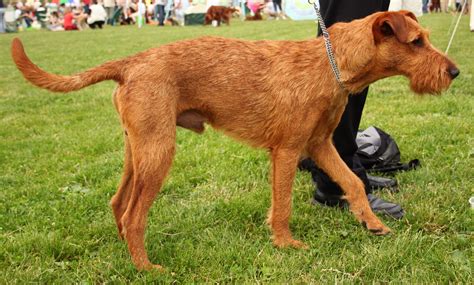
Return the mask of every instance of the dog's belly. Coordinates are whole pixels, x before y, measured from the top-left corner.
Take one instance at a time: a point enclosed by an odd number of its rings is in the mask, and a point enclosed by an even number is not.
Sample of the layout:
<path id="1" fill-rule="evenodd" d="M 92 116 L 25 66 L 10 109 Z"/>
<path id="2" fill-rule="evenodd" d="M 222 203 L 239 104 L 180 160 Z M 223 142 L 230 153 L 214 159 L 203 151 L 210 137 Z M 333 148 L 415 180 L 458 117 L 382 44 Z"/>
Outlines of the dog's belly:
<path id="1" fill-rule="evenodd" d="M 312 118 L 305 117 L 301 108 L 296 104 L 285 104 L 267 95 L 260 97 L 256 93 L 249 96 L 242 95 L 240 98 L 232 98 L 232 95 L 226 96 L 225 100 L 220 99 L 214 100 L 217 96 L 210 98 L 210 96 L 198 103 L 194 100 L 193 105 L 188 101 L 185 108 L 181 107 L 177 119 L 177 125 L 191 130 L 200 133 L 204 130 L 204 124 L 207 123 L 217 130 L 222 132 L 229 136 L 241 141 L 243 141 L 255 147 L 270 148 L 289 142 L 296 140 L 300 141 L 304 137 L 309 138 L 312 129 L 311 122 Z"/>

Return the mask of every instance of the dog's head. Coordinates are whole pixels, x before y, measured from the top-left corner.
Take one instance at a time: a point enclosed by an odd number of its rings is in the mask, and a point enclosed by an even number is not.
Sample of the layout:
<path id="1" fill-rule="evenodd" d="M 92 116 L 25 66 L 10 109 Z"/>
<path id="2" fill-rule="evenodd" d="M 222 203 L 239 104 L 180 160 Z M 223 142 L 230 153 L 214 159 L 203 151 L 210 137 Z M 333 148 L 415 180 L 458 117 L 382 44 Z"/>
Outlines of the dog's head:
<path id="1" fill-rule="evenodd" d="M 223 12 L 226 16 L 230 18 L 230 17 L 235 16 L 240 16 L 239 10 L 233 7 L 226 7 Z"/>
<path id="2" fill-rule="evenodd" d="M 376 63 L 382 67 L 378 72 L 385 73 L 383 77 L 400 74 L 409 78 L 411 89 L 415 92 L 420 94 L 424 93 L 437 94 L 448 88 L 452 80 L 458 76 L 460 72 L 456 66 L 449 58 L 434 47 L 429 40 L 429 32 L 420 26 L 414 14 L 408 11 L 400 11 L 396 12 L 384 12 L 373 15 L 372 24 L 372 30 L 375 49 Z"/>

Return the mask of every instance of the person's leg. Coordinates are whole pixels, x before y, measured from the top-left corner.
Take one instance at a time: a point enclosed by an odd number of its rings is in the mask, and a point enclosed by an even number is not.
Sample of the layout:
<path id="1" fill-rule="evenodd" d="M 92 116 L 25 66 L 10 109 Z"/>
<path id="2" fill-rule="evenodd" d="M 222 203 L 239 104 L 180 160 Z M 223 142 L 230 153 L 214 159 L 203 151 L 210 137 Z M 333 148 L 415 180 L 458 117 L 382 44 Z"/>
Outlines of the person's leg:
<path id="1" fill-rule="evenodd" d="M 363 109 L 366 99 L 368 91 L 367 87 L 363 92 L 349 97 L 349 100 L 340 122 L 333 135 L 333 139 L 336 149 L 343 160 L 356 175 L 361 179 L 365 186 L 367 192 L 370 187 L 365 170 L 361 164 L 360 160 L 356 154 L 357 146 L 355 139 L 360 122 Z M 334 183 L 322 170 L 318 170 L 312 173 L 313 179 L 317 184 L 319 190 L 332 196 L 342 196 L 343 192 L 336 183 Z"/>
<path id="2" fill-rule="evenodd" d="M 159 14 L 158 11 L 158 5 L 155 5 L 153 10 L 154 14 L 153 15 L 153 19 L 156 21 L 158 21 Z"/>
<path id="3" fill-rule="evenodd" d="M 424 14 L 428 13 L 428 4 L 429 0 L 423 0 L 422 4 L 423 6 L 422 5 L 422 10 Z"/>
<path id="4" fill-rule="evenodd" d="M 0 8 L 0 33 L 5 33 L 5 29 L 4 16 L 5 9 L 4 8 Z"/>
<path id="5" fill-rule="evenodd" d="M 340 122 L 333 135 L 333 140 L 337 151 L 343 160 L 349 167 L 363 182 L 367 193 L 370 191 L 370 187 L 366 172 L 360 161 L 359 157 L 356 155 L 357 147 L 355 140 L 359 126 L 368 91 L 367 87 L 363 92 L 350 96 L 349 100 Z M 321 2 L 321 12 L 327 26 L 341 21 L 345 22 L 364 17 L 378 11 L 387 11 L 389 4 L 389 0 L 363 0 L 359 1 L 347 0 L 329 0 Z M 317 185 L 317 188 L 314 194 L 315 201 L 329 205 L 340 205 L 343 193 L 340 187 L 329 178 L 323 171 L 317 169 L 312 172 L 312 176 Z M 370 195 L 369 200 L 371 206 L 374 211 L 379 210 L 399 219 L 403 214 L 401 207 L 395 204 L 386 202 Z"/>
<path id="6" fill-rule="evenodd" d="M 91 22 L 93 23 L 89 23 L 89 27 L 92 29 L 95 29 L 96 27 L 96 22 Z"/>
<path id="7" fill-rule="evenodd" d="M 98 25 L 99 29 L 102 29 L 105 22 L 103 21 L 97 21 L 96 24 Z"/>
<path id="8" fill-rule="evenodd" d="M 158 7 L 159 21 L 159 25 L 162 26 L 164 25 L 165 13 L 165 6 L 163 5 L 157 5 Z"/>
<path id="9" fill-rule="evenodd" d="M 26 25 L 28 28 L 31 27 L 32 19 L 28 17 L 24 17 L 24 21 L 26 24 Z"/>
<path id="10" fill-rule="evenodd" d="M 280 4 L 278 0 L 274 0 L 273 3 L 274 9 L 276 14 L 280 13 L 281 11 L 281 2 Z"/>
<path id="11" fill-rule="evenodd" d="M 474 9 L 472 5 L 473 3 L 474 5 L 474 1 L 471 1 L 471 5 L 470 9 L 471 7 L 470 14 L 470 28 L 471 32 L 474 32 Z"/>
<path id="12" fill-rule="evenodd" d="M 116 7 L 106 7 L 107 18 L 108 24 L 112 25 L 113 23 L 113 16 L 115 8 Z"/>
<path id="13" fill-rule="evenodd" d="M 286 19 L 286 17 L 283 11 L 282 6 L 282 2 L 281 0 L 277 0 L 277 5 L 279 9 L 278 15 L 281 16 L 282 19 Z"/>

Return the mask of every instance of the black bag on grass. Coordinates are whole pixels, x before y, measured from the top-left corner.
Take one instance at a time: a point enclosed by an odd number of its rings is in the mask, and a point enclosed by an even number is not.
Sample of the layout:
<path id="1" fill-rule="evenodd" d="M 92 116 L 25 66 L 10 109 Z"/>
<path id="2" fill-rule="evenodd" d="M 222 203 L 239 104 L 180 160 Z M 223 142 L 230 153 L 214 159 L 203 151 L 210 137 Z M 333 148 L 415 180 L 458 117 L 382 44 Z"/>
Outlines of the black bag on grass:
<path id="1" fill-rule="evenodd" d="M 414 169 L 420 166 L 419 160 L 415 159 L 406 164 L 401 163 L 400 158 L 400 151 L 395 141 L 391 137 L 391 136 L 378 128 L 372 126 L 363 131 L 359 131 L 356 138 L 356 142 L 358 147 L 357 153 L 365 169 L 369 172 L 374 172 L 387 173 Z"/>

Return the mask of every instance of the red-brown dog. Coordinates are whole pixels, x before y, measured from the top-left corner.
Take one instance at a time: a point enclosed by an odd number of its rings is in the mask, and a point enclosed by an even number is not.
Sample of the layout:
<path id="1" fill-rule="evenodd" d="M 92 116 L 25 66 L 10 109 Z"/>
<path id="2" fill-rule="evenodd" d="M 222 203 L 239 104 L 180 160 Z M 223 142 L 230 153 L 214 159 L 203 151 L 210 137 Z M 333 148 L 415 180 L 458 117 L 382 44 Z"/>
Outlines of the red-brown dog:
<path id="1" fill-rule="evenodd" d="M 119 233 L 126 239 L 133 262 L 139 270 L 160 267 L 149 262 L 144 244 L 144 236 L 148 211 L 160 189 L 171 165 L 175 151 L 176 125 L 201 133 L 206 123 L 228 135 L 269 151 L 272 162 L 272 202 L 268 220 L 273 232 L 273 243 L 279 247 L 304 247 L 303 242 L 293 239 L 289 226 L 292 185 L 300 156 L 310 156 L 344 191 L 351 210 L 357 219 L 375 234 L 385 234 L 390 231 L 373 213 L 369 206 L 362 183 L 341 160 L 332 143 L 332 136 L 347 102 L 349 94 L 357 93 L 373 82 L 389 76 L 402 75 L 408 77 L 412 89 L 418 93 L 438 93 L 447 88 L 460 71 L 449 59 L 430 44 L 427 32 L 420 26 L 412 12 L 401 11 L 377 13 L 353 22 L 335 24 L 329 30 L 332 39 L 336 61 L 340 68 L 345 89 L 341 89 L 334 77 L 326 54 L 323 39 L 319 38 L 302 41 L 249 41 L 219 38 L 202 38 L 173 43 L 156 48 L 119 60 L 108 62 L 84 72 L 69 76 L 49 74 L 32 63 L 26 55 L 19 39 L 12 42 L 12 57 L 25 78 L 37 86 L 56 92 L 71 92 L 104 80 L 113 80 L 119 83 L 114 93 L 114 100 L 125 134 L 125 163 L 122 181 L 111 202 Z"/>
<path id="2" fill-rule="evenodd" d="M 228 26 L 230 23 L 230 17 L 231 19 L 233 13 L 237 12 L 238 10 L 232 7 L 218 6 L 210 6 L 205 16 L 205 20 L 204 25 L 206 25 L 211 24 L 213 20 L 217 21 L 217 22 L 220 27 L 221 22 L 226 23 Z"/>

